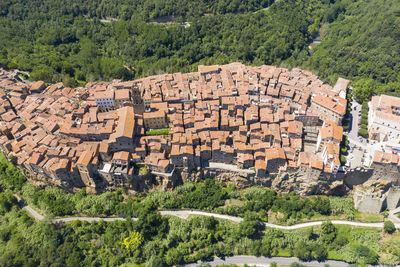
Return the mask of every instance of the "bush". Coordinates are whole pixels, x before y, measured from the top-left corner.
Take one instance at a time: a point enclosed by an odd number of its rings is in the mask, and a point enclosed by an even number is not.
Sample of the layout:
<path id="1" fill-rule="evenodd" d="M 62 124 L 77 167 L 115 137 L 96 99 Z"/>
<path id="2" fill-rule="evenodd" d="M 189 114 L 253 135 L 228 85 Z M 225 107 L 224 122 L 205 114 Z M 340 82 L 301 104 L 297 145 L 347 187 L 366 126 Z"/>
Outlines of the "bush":
<path id="1" fill-rule="evenodd" d="M 396 230 L 394 223 L 391 221 L 385 221 L 384 224 L 384 231 L 390 234 L 394 233 Z"/>

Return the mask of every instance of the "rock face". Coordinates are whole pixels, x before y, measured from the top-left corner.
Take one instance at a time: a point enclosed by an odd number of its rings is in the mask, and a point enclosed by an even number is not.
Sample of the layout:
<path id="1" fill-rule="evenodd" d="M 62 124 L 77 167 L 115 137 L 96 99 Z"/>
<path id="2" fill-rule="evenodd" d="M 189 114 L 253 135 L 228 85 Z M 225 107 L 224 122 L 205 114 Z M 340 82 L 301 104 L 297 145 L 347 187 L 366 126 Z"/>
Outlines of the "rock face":
<path id="1" fill-rule="evenodd" d="M 286 192 L 295 191 L 301 195 L 311 195 L 315 194 L 326 195 L 344 195 L 348 193 L 348 188 L 343 184 L 343 180 L 337 180 L 330 177 L 310 175 L 300 169 L 301 170 L 292 173 L 284 172 L 281 173 L 274 178 L 271 185 L 272 189 L 281 192 Z"/>
<path id="2" fill-rule="evenodd" d="M 353 196 L 355 207 L 358 211 L 367 213 L 378 214 L 385 208 L 394 209 L 399 202 L 400 198 L 400 188 L 396 187 L 390 182 L 387 181 L 374 179 L 375 180 L 370 180 L 361 185 L 356 186 L 354 187 Z"/>

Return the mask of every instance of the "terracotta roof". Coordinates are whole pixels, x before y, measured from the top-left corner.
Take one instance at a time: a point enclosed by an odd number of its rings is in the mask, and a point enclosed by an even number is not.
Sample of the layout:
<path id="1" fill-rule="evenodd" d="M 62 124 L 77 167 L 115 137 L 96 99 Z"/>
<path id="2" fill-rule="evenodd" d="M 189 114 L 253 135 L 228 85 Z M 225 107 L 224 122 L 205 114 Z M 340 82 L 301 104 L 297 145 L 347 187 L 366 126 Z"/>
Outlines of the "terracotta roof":
<path id="1" fill-rule="evenodd" d="M 87 150 L 83 152 L 79 158 L 77 162 L 77 164 L 85 166 L 88 166 L 90 163 L 93 157 L 93 153 L 91 151 L 87 151 Z"/>
<path id="2" fill-rule="evenodd" d="M 119 117 L 118 124 L 118 125 L 116 129 L 116 138 L 121 137 L 125 137 L 132 138 L 133 136 L 135 125 L 133 107 L 124 107 L 118 110 Z"/>

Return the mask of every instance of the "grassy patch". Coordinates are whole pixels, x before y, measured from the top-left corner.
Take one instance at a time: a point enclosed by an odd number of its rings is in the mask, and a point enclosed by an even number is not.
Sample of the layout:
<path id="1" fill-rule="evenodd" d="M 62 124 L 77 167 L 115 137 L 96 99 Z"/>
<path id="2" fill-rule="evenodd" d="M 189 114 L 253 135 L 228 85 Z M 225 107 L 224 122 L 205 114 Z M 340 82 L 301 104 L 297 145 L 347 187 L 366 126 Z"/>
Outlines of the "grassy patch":
<path id="1" fill-rule="evenodd" d="M 162 135 L 169 135 L 170 131 L 169 127 L 164 129 L 151 129 L 147 131 L 146 131 L 145 135 L 147 136 Z"/>
<path id="2" fill-rule="evenodd" d="M 379 214 L 372 214 L 362 213 L 357 211 L 353 214 L 355 214 L 355 219 L 356 221 L 369 222 L 382 222 L 384 219 L 383 215 Z"/>
<path id="3" fill-rule="evenodd" d="M 237 199 L 227 199 L 225 202 L 225 203 L 224 207 L 237 206 L 242 207 L 245 203 L 244 201 Z"/>
<path id="4" fill-rule="evenodd" d="M 274 256 L 283 257 L 290 257 L 292 256 L 290 250 L 288 249 L 279 249 L 277 254 Z"/>
<path id="5" fill-rule="evenodd" d="M 336 251 L 329 250 L 328 253 L 328 258 L 332 260 L 343 260 L 343 258 L 339 252 L 335 250 Z"/>

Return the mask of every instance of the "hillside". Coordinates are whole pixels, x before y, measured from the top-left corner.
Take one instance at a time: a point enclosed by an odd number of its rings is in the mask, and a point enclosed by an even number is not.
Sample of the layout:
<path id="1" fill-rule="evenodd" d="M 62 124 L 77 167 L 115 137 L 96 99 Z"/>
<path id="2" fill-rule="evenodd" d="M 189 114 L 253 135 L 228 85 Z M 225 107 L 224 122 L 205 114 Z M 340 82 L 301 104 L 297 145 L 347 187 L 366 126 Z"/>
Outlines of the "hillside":
<path id="1" fill-rule="evenodd" d="M 124 15 L 124 7 L 104 2 L 95 8 L 97 2 L 90 2 L 80 6 L 73 0 L 63 1 L 35 1 L 27 5 L 22 1 L 2 1 L 0 24 L 0 63 L 8 67 L 29 71 L 33 80 L 41 79 L 49 82 L 62 81 L 71 87 L 81 81 L 100 80 L 116 78 L 130 79 L 163 72 L 193 71 L 200 64 L 224 64 L 234 61 L 257 65 L 266 64 L 276 65 L 289 58 L 295 59 L 307 56 L 307 44 L 315 33 L 329 1 L 298 1 L 292 0 L 275 2 L 267 11 L 254 13 L 253 10 L 259 10 L 268 5 L 266 1 L 254 1 L 253 7 L 232 9 L 226 8 L 221 11 L 210 5 L 197 15 L 189 14 L 183 18 L 177 18 L 178 21 L 188 20 L 190 27 L 184 27 L 179 23 L 161 24 L 147 23 L 148 19 L 162 16 L 184 14 L 177 7 L 186 6 L 182 3 L 169 11 L 167 6 L 158 13 L 153 15 L 155 7 L 143 10 L 152 1 L 144 1 L 142 9 L 131 8 L 129 15 Z M 117 20 L 101 20 L 109 16 Z M 207 12 L 212 12 L 207 16 L 198 16 Z M 212 1 L 220 3 L 224 1 Z"/>
<path id="2" fill-rule="evenodd" d="M 313 55 L 307 63 L 308 67 L 312 69 L 322 77 L 334 82 L 338 75 L 347 77 L 356 81 L 354 84 L 356 89 L 355 96 L 361 101 L 367 99 L 372 92 L 400 96 L 400 2 L 391 0 L 382 1 L 362 0 L 346 5 L 333 5 L 325 15 L 324 34 L 322 43 L 316 47 Z M 337 9 L 343 11 L 337 18 L 332 17 L 330 13 L 336 13 Z"/>

